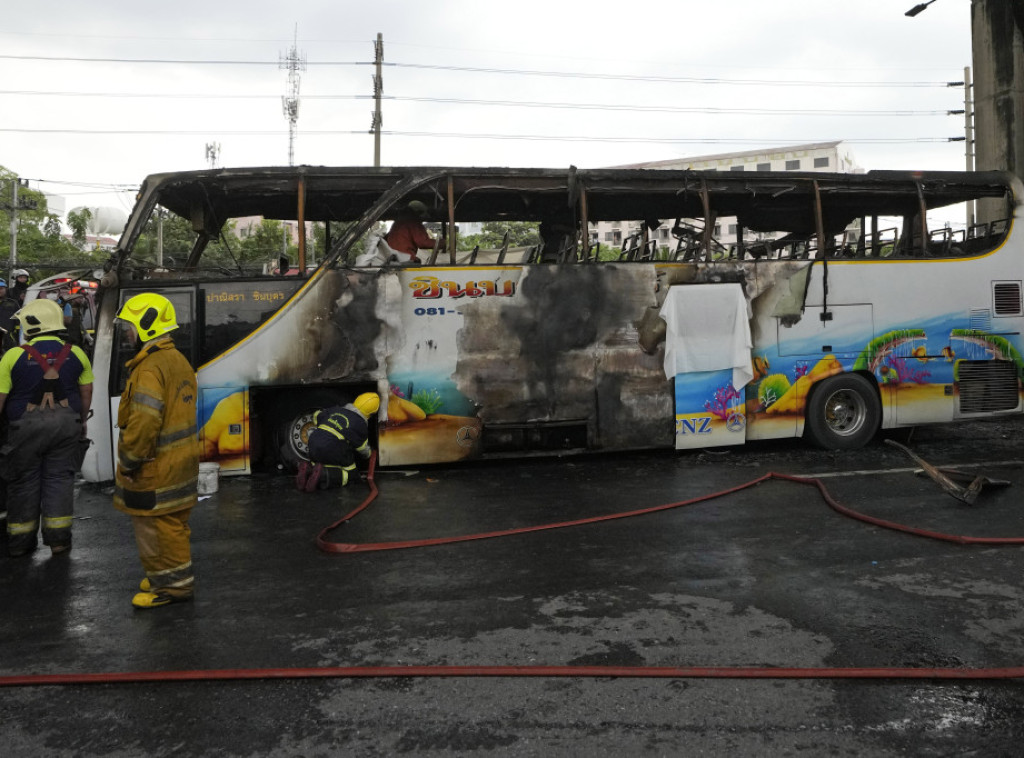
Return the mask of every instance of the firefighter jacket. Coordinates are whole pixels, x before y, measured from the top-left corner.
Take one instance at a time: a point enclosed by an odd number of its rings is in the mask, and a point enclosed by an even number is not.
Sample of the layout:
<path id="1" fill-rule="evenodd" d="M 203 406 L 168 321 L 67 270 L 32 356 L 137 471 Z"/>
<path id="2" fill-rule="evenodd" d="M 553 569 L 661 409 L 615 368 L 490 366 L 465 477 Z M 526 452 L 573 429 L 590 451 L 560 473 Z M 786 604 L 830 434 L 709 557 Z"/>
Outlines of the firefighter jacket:
<path id="1" fill-rule="evenodd" d="M 20 346 L 9 349 L 0 360 L 0 392 L 8 395 L 4 408 L 4 415 L 11 421 L 19 420 L 30 406 L 39 403 L 39 396 L 43 383 L 44 368 L 31 359 L 27 350 Z M 57 400 L 66 400 L 68 405 L 80 414 L 82 409 L 81 386 L 93 383 L 94 379 L 89 359 L 80 347 L 74 346 L 57 369 L 59 377 L 55 387 Z M 56 335 L 46 334 L 28 341 L 28 345 L 37 350 L 42 358 L 47 359 L 52 367 L 66 344 Z"/>
<path id="2" fill-rule="evenodd" d="M 344 406 L 333 406 L 316 412 L 314 416 L 314 422 L 316 429 L 328 433 L 355 452 L 365 458 L 369 457 L 371 451 L 368 441 L 368 426 L 367 419 L 351 403 Z"/>
<path id="3" fill-rule="evenodd" d="M 162 337 L 144 345 L 137 355 L 125 365 L 131 373 L 121 399 L 118 414 L 119 433 L 114 503 L 117 509 L 133 515 L 161 515 L 189 508 L 197 502 L 199 447 L 197 432 L 197 386 L 195 373 L 185 357 L 176 349 L 170 337 Z"/>

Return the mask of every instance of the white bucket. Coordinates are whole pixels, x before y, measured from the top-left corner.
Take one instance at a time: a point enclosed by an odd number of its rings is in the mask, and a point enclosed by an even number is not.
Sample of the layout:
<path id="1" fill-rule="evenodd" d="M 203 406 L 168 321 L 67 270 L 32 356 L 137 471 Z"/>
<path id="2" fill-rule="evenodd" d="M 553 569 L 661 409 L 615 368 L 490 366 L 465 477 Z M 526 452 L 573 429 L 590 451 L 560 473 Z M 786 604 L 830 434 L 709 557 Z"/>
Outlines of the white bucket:
<path id="1" fill-rule="evenodd" d="M 203 462 L 199 464 L 198 485 L 198 495 L 212 495 L 218 491 L 220 464 L 213 462 Z"/>

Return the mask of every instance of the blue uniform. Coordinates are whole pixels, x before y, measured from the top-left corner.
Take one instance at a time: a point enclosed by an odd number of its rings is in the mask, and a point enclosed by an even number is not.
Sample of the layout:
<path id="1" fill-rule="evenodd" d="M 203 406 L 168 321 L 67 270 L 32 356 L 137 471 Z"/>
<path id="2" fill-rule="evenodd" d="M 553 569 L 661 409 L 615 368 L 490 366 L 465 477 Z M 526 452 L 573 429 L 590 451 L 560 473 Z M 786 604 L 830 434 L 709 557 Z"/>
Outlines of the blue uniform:
<path id="1" fill-rule="evenodd" d="M 93 377 L 90 363 L 84 352 L 51 335 L 42 335 L 30 341 L 30 345 L 47 365 L 42 367 L 24 347 L 11 347 L 0 360 L 0 394 L 5 395 L 4 414 L 8 422 L 5 444 L 0 448 L 0 472 L 7 485 L 8 513 L 8 548 L 11 555 L 25 554 L 35 549 L 41 516 L 43 542 L 55 551 L 70 548 L 75 473 L 79 466 L 79 446 L 82 435 L 82 385 L 92 385 Z M 46 380 L 43 375 L 51 368 L 57 369 L 57 379 Z M 52 398 L 52 403 L 45 402 L 46 395 Z"/>
<path id="2" fill-rule="evenodd" d="M 309 455 L 311 462 L 322 465 L 323 473 L 319 483 L 320 488 L 345 485 L 356 468 L 355 461 L 356 454 L 367 459 L 370 455 L 368 419 L 351 404 L 334 406 L 318 411 L 314 417 L 315 428 L 309 435 Z"/>

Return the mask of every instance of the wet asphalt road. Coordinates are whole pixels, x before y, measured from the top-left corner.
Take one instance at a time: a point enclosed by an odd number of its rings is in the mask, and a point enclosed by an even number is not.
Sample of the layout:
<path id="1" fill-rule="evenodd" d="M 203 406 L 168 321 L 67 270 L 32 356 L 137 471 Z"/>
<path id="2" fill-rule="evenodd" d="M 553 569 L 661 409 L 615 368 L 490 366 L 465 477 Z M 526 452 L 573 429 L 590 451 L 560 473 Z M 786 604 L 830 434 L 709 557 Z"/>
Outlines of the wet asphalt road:
<path id="1" fill-rule="evenodd" d="M 191 523 L 199 589 L 194 603 L 134 612 L 129 602 L 141 575 L 127 518 L 111 509 L 109 491 L 83 485 L 77 495 L 74 549 L 70 556 L 11 559 L 0 549 L 0 675 L 391 665 L 539 665 L 847 667 L 1012 667 L 1024 665 L 1024 552 L 1018 546 L 964 546 L 892 532 L 839 516 L 809 486 L 775 481 L 701 504 L 632 519 L 477 542 L 369 554 L 331 555 L 316 550 L 313 537 L 363 498 L 365 487 L 332 494 L 302 495 L 282 476 L 222 480 L 219 493 L 199 505 Z M 918 681 L 552 678 L 326 679 L 0 687 L 0 746 L 10 756 L 130 756 L 529 755 L 697 755 L 1018 756 L 1024 729 L 1024 681 Z M 842 504 L 880 517 L 952 534 L 1024 536 L 1023 418 L 1011 421 L 927 428 L 896 437 L 933 464 L 982 464 L 969 470 L 1012 481 L 1009 488 L 986 490 L 972 508 L 956 502 L 927 477 L 915 477 L 908 456 L 880 442 L 849 454 L 814 450 L 797 441 L 754 445 L 741 450 L 535 459 L 377 474 L 380 496 L 367 510 L 332 536 L 343 542 L 372 542 L 480 532 L 652 506 L 720 491 L 770 472 L 819 476 Z"/>

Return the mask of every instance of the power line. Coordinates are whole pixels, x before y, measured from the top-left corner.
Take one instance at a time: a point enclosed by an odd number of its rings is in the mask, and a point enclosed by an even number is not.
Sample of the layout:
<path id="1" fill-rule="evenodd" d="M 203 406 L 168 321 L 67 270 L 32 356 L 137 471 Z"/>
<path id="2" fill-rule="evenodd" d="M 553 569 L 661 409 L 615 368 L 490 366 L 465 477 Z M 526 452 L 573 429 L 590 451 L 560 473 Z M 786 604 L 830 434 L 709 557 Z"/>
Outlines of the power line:
<path id="1" fill-rule="evenodd" d="M 71 180 L 44 179 L 21 176 L 20 178 L 30 182 L 47 182 L 70 186 L 89 188 L 112 189 L 120 190 L 130 188 L 135 189 L 137 185 L 130 185 L 126 183 L 92 182 L 87 182 Z"/>
<path id="2" fill-rule="evenodd" d="M 811 116 L 815 115 L 851 117 L 866 116 L 874 117 L 941 116 L 951 115 L 950 110 L 875 110 L 736 108 L 725 108 L 587 103 L 494 100 L 413 96 L 391 96 L 381 95 L 382 99 L 397 102 L 415 102 L 462 105 L 484 105 L 488 106 L 617 111 L 622 112 L 653 112 L 676 113 Z M 279 99 L 278 95 L 263 94 L 133 93 L 0 90 L 0 95 L 111 98 L 174 99 Z M 305 100 L 373 100 L 375 95 L 306 94 L 301 97 Z"/>
<path id="3" fill-rule="evenodd" d="M 901 111 L 887 110 L 883 111 L 807 109 L 733 108 L 694 107 L 684 106 L 663 106 L 587 103 L 576 103 L 529 101 L 513 101 L 449 98 L 411 97 L 394 96 L 386 99 L 400 101 L 516 107 L 646 112 L 718 114 L 773 115 L 871 116 L 918 116 L 949 115 L 949 110 L 913 111 Z"/>
<path id="4" fill-rule="evenodd" d="M 772 80 L 687 77 L 673 77 L 573 72 L 466 67 L 429 64 L 399 63 L 387 63 L 390 67 L 480 73 L 488 73 L 604 80 L 635 81 L 662 83 L 680 83 L 753 86 L 880 87 L 947 87 L 949 82 L 889 82 L 885 81 L 865 82 L 841 82 L 802 80 Z"/>
<path id="5" fill-rule="evenodd" d="M 811 139 L 731 138 L 670 138 L 626 136 L 536 135 L 481 134 L 405 131 L 381 131 L 384 135 L 395 136 L 441 138 L 539 141 L 633 143 L 712 144 L 808 144 L 836 140 L 836 137 Z M 136 130 L 114 129 L 28 129 L 0 127 L 0 133 L 21 133 L 134 136 L 208 136 L 212 134 L 236 136 L 281 136 L 288 133 L 277 130 Z M 941 137 L 918 137 L 914 138 L 853 138 L 837 140 L 850 143 L 871 144 L 895 144 L 948 142 L 951 138 Z M 303 136 L 328 136 L 365 135 L 364 130 L 303 130 Z"/>
<path id="6" fill-rule="evenodd" d="M 111 34 L 55 33 L 20 30 L 0 30 L 0 37 L 23 38 L 28 37 L 51 38 L 113 40 L 149 41 L 182 43 L 182 36 L 119 35 Z M 522 49 L 499 49 L 489 46 L 483 48 L 393 41 L 390 46 L 433 51 L 498 54 L 521 56 Z M 189 34 L 188 42 L 274 43 L 289 42 L 289 38 L 263 37 L 203 37 Z M 366 39 L 303 36 L 302 40 L 304 44 L 327 43 L 334 45 L 365 45 Z M 569 61 L 606 62 L 608 57 L 571 55 L 557 55 L 547 53 L 539 56 L 535 54 L 530 56 Z M 622 63 L 662 66 L 671 64 L 667 60 L 627 58 L 617 55 L 616 60 Z M 815 65 L 814 70 L 848 71 L 853 70 L 876 71 L 879 67 L 819 66 Z M 804 66 L 779 66 L 762 62 L 757 65 L 762 70 L 806 70 Z M 928 66 L 886 65 L 883 70 L 923 71 L 930 70 Z M 715 61 L 714 68 L 726 68 L 745 69 L 750 67 L 742 64 L 729 64 Z"/>
<path id="7" fill-rule="evenodd" d="M 63 196 L 85 195 L 134 193 L 138 191 L 138 183 L 121 183 L 117 184 L 66 180 L 37 178 L 22 176 L 19 178 L 29 183 L 59 185 L 63 187 L 70 187 L 77 188 L 82 191 L 70 191 L 63 190 L 58 193 Z"/>
<path id="8" fill-rule="evenodd" d="M 952 138 L 940 137 L 897 138 L 833 138 L 802 139 L 784 138 L 780 139 L 760 138 L 680 138 L 597 136 L 581 136 L 513 135 L 452 133 L 397 131 L 388 131 L 383 134 L 398 136 L 467 139 L 522 140 L 585 142 L 695 144 L 745 144 L 772 145 L 793 144 L 797 145 L 836 141 L 864 144 L 888 144 L 949 142 Z"/>
<path id="9" fill-rule="evenodd" d="M 109 35 L 103 34 L 85 34 L 77 32 L 71 34 L 22 31 L 0 31 L 0 36 L 8 36 L 17 38 L 29 36 L 34 37 L 68 38 L 73 40 L 90 39 L 95 39 L 143 41 L 166 41 L 179 43 L 183 41 L 181 36 Z M 290 38 L 236 37 L 200 37 L 189 35 L 189 42 L 240 42 L 249 43 L 272 42 L 291 42 Z M 347 44 L 363 44 L 364 40 L 348 39 L 337 39 L 303 38 L 303 42 L 325 42 Z"/>
<path id="10" fill-rule="evenodd" d="M 57 91 L 29 90 L 0 90 L 0 95 L 75 97 L 110 98 L 178 99 L 280 99 L 279 95 L 262 94 L 214 93 L 163 93 L 149 92 L 145 93 L 113 92 Z M 304 95 L 303 98 L 314 97 L 346 99 L 366 96 L 341 95 L 337 96 L 312 96 Z"/>
<path id="11" fill-rule="evenodd" d="M 384 62 L 387 67 L 438 71 L 566 78 L 664 83 L 681 83 L 711 85 L 839 87 L 849 88 L 872 87 L 892 88 L 897 87 L 947 87 L 949 82 L 853 81 L 849 82 L 835 81 L 791 80 L 733 79 L 706 77 L 674 77 L 519 69 L 488 68 L 393 62 Z M 278 65 L 271 61 L 237 60 L 133 58 L 97 58 L 52 56 L 0 55 L 0 59 L 19 60 L 35 60 L 57 62 L 195 65 L 232 65 L 249 66 Z M 308 66 L 374 66 L 376 61 L 306 61 Z"/>
<path id="12" fill-rule="evenodd" d="M 145 58 L 103 58 L 81 57 L 50 56 L 10 55 L 0 55 L 0 59 L 21 60 L 33 60 L 55 62 L 93 63 L 165 64 L 180 65 L 205 65 L 278 66 L 278 62 L 261 60 L 227 60 L 205 59 L 167 59 Z M 372 65 L 364 61 L 321 61 L 319 62 L 307 62 L 308 65 L 335 66 L 347 66 Z"/>

